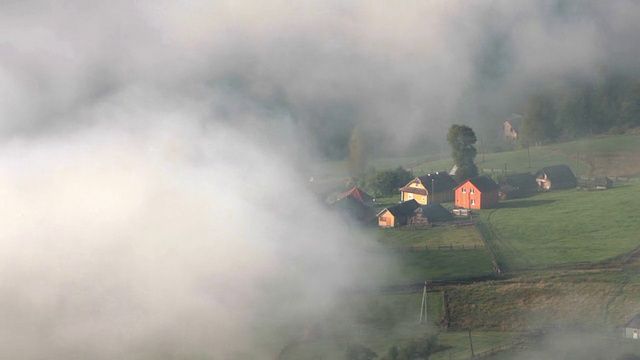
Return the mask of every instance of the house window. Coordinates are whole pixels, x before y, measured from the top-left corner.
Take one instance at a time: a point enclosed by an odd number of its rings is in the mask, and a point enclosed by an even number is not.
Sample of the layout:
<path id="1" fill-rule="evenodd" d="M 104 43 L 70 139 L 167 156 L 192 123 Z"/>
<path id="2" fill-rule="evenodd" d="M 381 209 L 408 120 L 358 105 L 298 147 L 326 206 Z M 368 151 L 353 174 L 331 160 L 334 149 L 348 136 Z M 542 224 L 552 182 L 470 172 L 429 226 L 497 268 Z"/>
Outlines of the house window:
<path id="1" fill-rule="evenodd" d="M 466 193 L 466 188 L 463 187 L 462 189 L 462 193 Z"/>
<path id="2" fill-rule="evenodd" d="M 413 193 L 408 193 L 407 196 L 408 199 L 410 200 L 414 198 L 414 197 Z"/>
<path id="3" fill-rule="evenodd" d="M 385 217 L 380 217 L 380 222 L 385 222 L 386 224 L 387 218 Z"/>
<path id="4" fill-rule="evenodd" d="M 470 188 L 470 194 L 474 194 L 474 188 Z"/>
<path id="5" fill-rule="evenodd" d="M 422 199 L 423 202 L 426 201 L 426 196 L 423 196 Z"/>
<path id="6" fill-rule="evenodd" d="M 475 199 L 472 199 L 471 201 L 471 205 L 475 205 L 476 203 L 475 204 Z"/>

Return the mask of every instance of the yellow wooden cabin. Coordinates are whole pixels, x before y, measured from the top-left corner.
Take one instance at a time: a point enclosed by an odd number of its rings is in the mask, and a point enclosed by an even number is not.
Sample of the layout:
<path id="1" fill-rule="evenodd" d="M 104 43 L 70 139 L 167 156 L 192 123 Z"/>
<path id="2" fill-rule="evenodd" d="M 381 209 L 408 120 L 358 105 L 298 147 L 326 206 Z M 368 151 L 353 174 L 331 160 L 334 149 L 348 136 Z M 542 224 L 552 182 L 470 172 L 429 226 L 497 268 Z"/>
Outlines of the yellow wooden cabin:
<path id="1" fill-rule="evenodd" d="M 417 177 L 400 189 L 401 195 L 401 201 L 415 200 L 420 204 L 425 205 L 438 202 L 446 202 L 454 200 L 454 193 L 457 183 L 452 176 L 445 172 L 436 172 L 418 177 Z"/>

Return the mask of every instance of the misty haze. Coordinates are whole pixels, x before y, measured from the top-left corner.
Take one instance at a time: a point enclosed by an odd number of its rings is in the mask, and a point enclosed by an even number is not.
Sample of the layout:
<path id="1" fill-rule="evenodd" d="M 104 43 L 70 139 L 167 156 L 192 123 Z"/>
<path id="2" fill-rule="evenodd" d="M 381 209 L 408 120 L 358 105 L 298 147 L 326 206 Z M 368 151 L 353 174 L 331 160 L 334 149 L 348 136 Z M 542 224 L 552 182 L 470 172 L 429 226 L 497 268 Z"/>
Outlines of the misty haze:
<path id="1" fill-rule="evenodd" d="M 201 0 L 169 1 L 8 1 L 0 3 L 0 264 L 0 359 L 390 359 L 640 359 L 640 249 L 638 217 L 640 191 L 640 2 L 631 0 L 411 1 L 400 4 L 364 1 Z"/>

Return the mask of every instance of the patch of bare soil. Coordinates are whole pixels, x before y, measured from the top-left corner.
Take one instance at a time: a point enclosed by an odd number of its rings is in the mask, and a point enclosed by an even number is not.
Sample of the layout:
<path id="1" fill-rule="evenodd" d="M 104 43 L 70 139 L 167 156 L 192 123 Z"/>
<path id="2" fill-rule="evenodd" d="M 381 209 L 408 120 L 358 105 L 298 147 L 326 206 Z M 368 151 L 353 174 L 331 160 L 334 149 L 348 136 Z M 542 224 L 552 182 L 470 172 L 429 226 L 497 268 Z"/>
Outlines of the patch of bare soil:
<path id="1" fill-rule="evenodd" d="M 590 168 L 588 176 L 597 176 L 622 177 L 635 176 L 640 174 L 640 153 L 630 152 L 618 152 L 620 153 L 606 154 L 601 156 L 593 157 L 589 156 L 581 157 L 584 161 L 588 163 Z"/>

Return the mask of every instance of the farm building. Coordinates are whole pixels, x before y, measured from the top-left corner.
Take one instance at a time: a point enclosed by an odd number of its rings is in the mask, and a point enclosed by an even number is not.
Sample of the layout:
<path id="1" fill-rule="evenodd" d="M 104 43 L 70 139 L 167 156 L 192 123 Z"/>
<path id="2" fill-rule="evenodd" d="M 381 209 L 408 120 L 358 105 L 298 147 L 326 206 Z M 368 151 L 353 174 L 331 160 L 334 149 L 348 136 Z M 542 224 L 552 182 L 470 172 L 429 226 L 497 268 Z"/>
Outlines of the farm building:
<path id="1" fill-rule="evenodd" d="M 453 219 L 453 214 L 444 207 L 439 203 L 432 203 L 430 204 L 421 206 L 414 210 L 412 217 L 408 220 L 408 225 L 429 225 L 435 222 L 445 222 Z"/>
<path id="2" fill-rule="evenodd" d="M 329 209 L 336 211 L 347 225 L 352 225 L 356 224 L 363 225 L 375 225 L 376 214 L 374 209 L 361 201 L 360 199 L 353 194 L 348 195 L 348 196 L 341 198 L 329 205 Z"/>
<path id="3" fill-rule="evenodd" d="M 519 174 L 513 174 L 507 175 L 501 183 L 500 189 L 499 191 L 500 199 L 511 199 L 526 196 L 534 193 L 538 191 L 538 185 L 533 174 L 527 173 L 521 173 Z"/>
<path id="4" fill-rule="evenodd" d="M 453 177 L 445 172 L 438 172 L 429 174 L 417 177 L 403 187 L 399 189 L 401 193 L 401 201 L 408 201 L 414 199 L 420 204 L 425 205 L 430 203 L 450 201 L 454 199 L 454 194 L 453 190 L 457 185 L 457 183 Z"/>
<path id="5" fill-rule="evenodd" d="M 513 114 L 503 122 L 501 132 L 501 137 L 507 140 L 514 141 L 519 138 L 519 132 L 523 117 L 517 114 Z"/>
<path id="6" fill-rule="evenodd" d="M 640 327 L 640 314 L 637 314 L 630 320 L 625 324 L 624 329 L 624 337 L 630 339 L 640 339 L 639 335 Z"/>
<path id="7" fill-rule="evenodd" d="M 557 165 L 540 169 L 535 175 L 535 177 L 540 189 L 544 190 L 548 190 L 576 188 L 578 184 L 577 179 L 570 168 L 566 165 Z"/>
<path id="8" fill-rule="evenodd" d="M 395 227 L 407 224 L 410 217 L 413 216 L 414 211 L 421 206 L 416 200 L 412 199 L 390 207 L 387 207 L 377 214 L 378 220 L 378 225 L 381 227 Z"/>
<path id="9" fill-rule="evenodd" d="M 497 206 L 499 199 L 499 190 L 500 188 L 497 183 L 487 176 L 483 175 L 467 180 L 457 187 L 455 189 L 455 205 L 458 207 L 470 209 L 479 209 L 492 208 Z"/>
<path id="10" fill-rule="evenodd" d="M 365 205 L 372 206 L 374 205 L 374 198 L 367 193 L 363 190 L 357 187 L 354 187 L 349 190 L 345 192 L 338 196 L 338 200 L 352 196 L 359 201 L 365 204 Z"/>
<path id="11" fill-rule="evenodd" d="M 608 177 L 596 177 L 594 180 L 594 187 L 597 189 L 609 189 L 613 188 L 613 180 Z"/>

